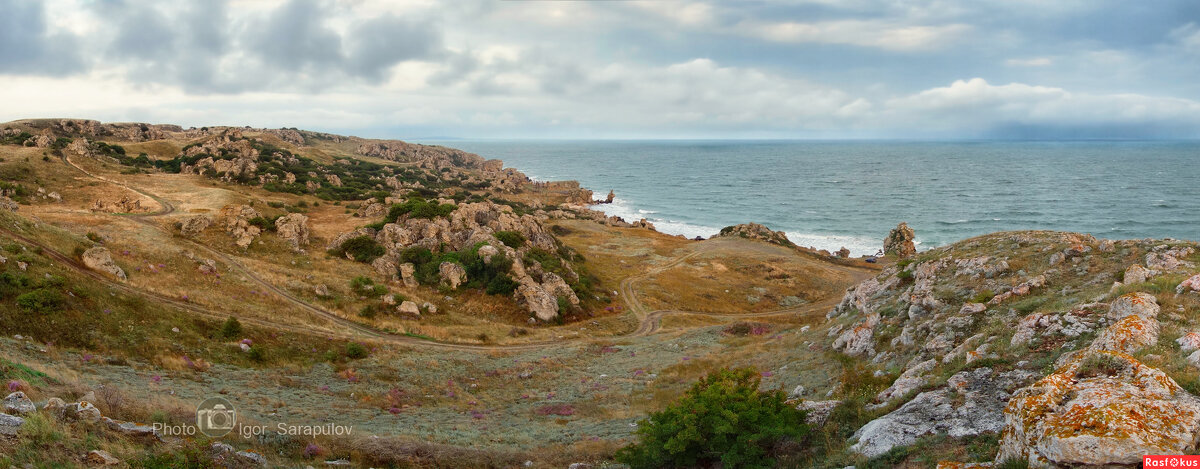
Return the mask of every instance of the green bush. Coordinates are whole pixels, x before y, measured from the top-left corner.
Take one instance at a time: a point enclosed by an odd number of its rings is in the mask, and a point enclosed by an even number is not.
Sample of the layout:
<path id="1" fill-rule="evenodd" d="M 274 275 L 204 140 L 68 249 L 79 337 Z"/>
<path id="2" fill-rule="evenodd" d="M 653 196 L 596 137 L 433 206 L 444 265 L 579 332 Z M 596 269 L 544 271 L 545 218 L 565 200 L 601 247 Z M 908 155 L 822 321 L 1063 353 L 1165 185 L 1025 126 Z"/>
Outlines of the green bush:
<path id="1" fill-rule="evenodd" d="M 65 298 L 57 291 L 45 288 L 41 288 L 17 296 L 16 301 L 17 305 L 23 309 L 33 312 L 48 312 L 60 309 L 65 303 Z"/>
<path id="2" fill-rule="evenodd" d="M 337 257 L 341 257 L 347 254 L 356 261 L 365 263 L 370 262 L 386 253 L 386 249 L 378 244 L 374 239 L 365 235 L 352 238 L 344 243 L 336 249 L 330 250 L 329 254 Z"/>
<path id="3" fill-rule="evenodd" d="M 808 427 L 804 421 L 805 413 L 785 403 L 786 398 L 783 391 L 759 392 L 760 375 L 751 368 L 723 369 L 710 374 L 695 384 L 678 402 L 640 422 L 636 432 L 638 442 L 617 452 L 616 459 L 635 468 L 684 467 L 710 467 L 719 465 L 726 468 L 747 467 L 772 467 L 775 461 L 768 452 L 778 444 L 790 440 L 799 442 L 808 434 Z"/>
<path id="4" fill-rule="evenodd" d="M 494 235 L 497 240 L 514 249 L 517 249 L 524 245 L 526 239 L 520 232 L 512 231 L 497 231 Z"/>
<path id="5" fill-rule="evenodd" d="M 446 217 L 458 207 L 452 204 L 439 204 L 435 201 L 429 201 L 417 196 L 412 196 L 404 203 L 392 205 L 384 221 L 387 223 L 394 223 L 400 218 L 406 215 L 410 218 L 418 218 L 431 219 L 441 217 Z"/>
<path id="6" fill-rule="evenodd" d="M 400 253 L 400 261 L 403 263 L 411 263 L 415 265 L 419 265 L 430 262 L 433 258 L 433 253 L 427 248 L 421 247 L 411 247 L 406 249 Z"/>
<path id="7" fill-rule="evenodd" d="M 369 355 L 369 351 L 363 344 L 355 342 L 349 342 L 345 348 L 345 354 L 347 358 L 354 359 L 360 359 L 365 358 Z"/>
<path id="8" fill-rule="evenodd" d="M 242 325 L 236 318 L 231 316 L 224 323 L 221 330 L 221 336 L 227 339 L 232 339 L 241 335 L 243 331 Z"/>
<path id="9" fill-rule="evenodd" d="M 486 293 L 492 295 L 509 295 L 513 293 L 519 285 L 519 283 L 511 278 L 508 274 L 499 274 L 486 284 Z"/>

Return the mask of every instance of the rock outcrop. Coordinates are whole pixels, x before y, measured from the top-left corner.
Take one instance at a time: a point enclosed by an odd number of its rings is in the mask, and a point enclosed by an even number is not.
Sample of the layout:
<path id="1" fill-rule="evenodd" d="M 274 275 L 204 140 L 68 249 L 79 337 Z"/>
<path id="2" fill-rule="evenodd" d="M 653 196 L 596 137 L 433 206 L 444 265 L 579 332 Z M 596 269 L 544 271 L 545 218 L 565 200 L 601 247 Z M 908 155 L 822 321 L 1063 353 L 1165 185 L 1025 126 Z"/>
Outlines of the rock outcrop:
<path id="1" fill-rule="evenodd" d="M 96 200 L 89 208 L 90 211 L 96 212 L 119 213 L 138 213 L 148 211 L 141 204 L 141 200 L 127 196 L 123 196 L 116 200 Z"/>
<path id="2" fill-rule="evenodd" d="M 874 457 L 884 454 L 894 447 L 909 445 L 924 435 L 945 434 L 957 438 L 1001 431 L 1005 422 L 1003 410 L 1011 392 L 1034 378 L 1034 373 L 1022 370 L 998 373 L 984 366 L 973 370 L 960 372 L 951 377 L 944 388 L 921 393 L 898 409 L 865 425 L 855 433 L 856 442 L 850 449 L 868 457 Z"/>
<path id="3" fill-rule="evenodd" d="M 442 283 L 454 290 L 467 281 L 467 275 L 465 270 L 462 265 L 454 262 L 442 262 L 439 266 L 439 272 Z"/>
<path id="4" fill-rule="evenodd" d="M 255 238 L 260 235 L 262 229 L 250 223 L 250 220 L 261 216 L 257 211 L 246 205 L 227 205 L 221 209 L 220 217 L 224 222 L 227 231 L 234 239 L 237 246 L 244 249 L 249 247 Z"/>
<path id="5" fill-rule="evenodd" d="M 110 274 L 123 281 L 126 280 L 126 274 L 113 260 L 110 252 L 107 248 L 97 246 L 84 251 L 81 257 L 84 264 L 90 269 Z"/>
<path id="6" fill-rule="evenodd" d="M 905 222 L 901 222 L 896 228 L 892 229 L 884 240 L 883 247 L 885 254 L 893 254 L 900 258 L 906 258 L 915 255 L 916 251 L 914 240 L 915 240 L 915 233 Z"/>
<path id="7" fill-rule="evenodd" d="M 202 231 L 210 226 L 212 222 L 212 218 L 206 215 L 198 215 L 189 218 L 182 222 L 180 226 L 181 233 L 185 236 L 192 237 L 199 235 Z"/>
<path id="8" fill-rule="evenodd" d="M 755 223 L 749 223 L 723 227 L 717 236 L 722 237 L 739 237 L 764 241 L 785 246 L 795 246 L 789 239 L 783 231 L 773 231 L 763 225 Z"/>
<path id="9" fill-rule="evenodd" d="M 0 210 L 3 210 L 11 212 L 15 212 L 19 210 L 19 206 L 17 202 L 14 201 L 8 197 L 4 196 L 0 196 Z"/>
<path id="10" fill-rule="evenodd" d="M 279 236 L 286 241 L 291 249 L 296 252 L 303 252 L 303 246 L 309 245 L 309 234 L 308 217 L 302 214 L 296 213 L 291 213 L 275 220 L 276 230 Z"/>

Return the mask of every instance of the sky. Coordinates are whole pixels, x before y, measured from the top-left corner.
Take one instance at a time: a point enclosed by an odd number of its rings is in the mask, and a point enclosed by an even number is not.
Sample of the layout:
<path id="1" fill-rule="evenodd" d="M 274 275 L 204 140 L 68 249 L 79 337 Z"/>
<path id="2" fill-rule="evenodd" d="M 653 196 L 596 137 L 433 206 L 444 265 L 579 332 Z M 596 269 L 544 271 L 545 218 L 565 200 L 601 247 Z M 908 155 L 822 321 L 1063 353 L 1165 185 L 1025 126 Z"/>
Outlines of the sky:
<path id="1" fill-rule="evenodd" d="M 294 127 L 370 137 L 409 138 L 914 138 L 1081 139 L 1200 138 L 1200 2 L 1189 0 L 1118 1 L 1106 0 L 793 0 L 692 1 L 402 0 L 207 0 L 203 1 L 73 0 L 0 0 L 0 121 L 39 117 L 70 117 L 205 126 Z"/>

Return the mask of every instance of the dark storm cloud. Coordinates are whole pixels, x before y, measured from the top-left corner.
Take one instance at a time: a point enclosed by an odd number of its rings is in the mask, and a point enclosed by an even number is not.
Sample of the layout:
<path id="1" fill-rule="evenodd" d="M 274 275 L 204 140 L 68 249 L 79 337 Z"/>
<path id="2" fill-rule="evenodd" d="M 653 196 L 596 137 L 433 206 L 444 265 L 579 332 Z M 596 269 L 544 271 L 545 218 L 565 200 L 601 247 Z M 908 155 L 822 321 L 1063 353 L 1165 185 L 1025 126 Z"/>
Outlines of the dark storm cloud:
<path id="1" fill-rule="evenodd" d="M 15 0 L 0 0 L 0 65 L 0 74 L 39 75 L 59 76 L 81 71 L 84 66 L 79 50 L 79 38 L 70 34 L 56 32 L 48 26 L 48 19 L 53 20 L 54 12 L 48 14 L 42 2 Z"/>

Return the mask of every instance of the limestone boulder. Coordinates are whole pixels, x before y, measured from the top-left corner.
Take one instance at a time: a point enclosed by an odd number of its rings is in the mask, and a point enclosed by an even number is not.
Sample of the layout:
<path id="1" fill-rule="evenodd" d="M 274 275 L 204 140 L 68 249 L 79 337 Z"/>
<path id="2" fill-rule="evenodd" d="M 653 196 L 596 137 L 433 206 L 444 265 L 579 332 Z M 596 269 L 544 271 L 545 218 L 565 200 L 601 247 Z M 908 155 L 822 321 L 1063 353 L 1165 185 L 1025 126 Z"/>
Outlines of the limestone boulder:
<path id="1" fill-rule="evenodd" d="M 442 262 L 439 266 L 439 272 L 442 282 L 450 288 L 454 290 L 467 281 L 467 275 L 465 270 L 462 265 L 454 262 Z"/>
<path id="2" fill-rule="evenodd" d="M 37 409 L 33 402 L 22 391 L 15 391 L 3 399 L 4 411 L 9 414 L 13 414 L 22 415 L 36 412 Z"/>
<path id="3" fill-rule="evenodd" d="M 841 333 L 834 341 L 832 345 L 834 349 L 839 350 L 848 355 L 854 356 L 863 355 L 874 355 L 874 329 L 881 319 L 879 314 L 872 313 L 849 329 Z"/>
<path id="4" fill-rule="evenodd" d="M 867 457 L 875 457 L 886 453 L 894 447 L 910 445 L 922 436 L 944 434 L 957 438 L 1000 431 L 1005 422 L 1004 410 L 1012 392 L 1035 378 L 1034 373 L 1022 370 L 999 373 L 985 367 L 960 372 L 952 376 L 945 387 L 921 393 L 894 411 L 866 424 L 855 433 L 856 443 L 849 449 Z"/>
<path id="5" fill-rule="evenodd" d="M 104 247 L 97 246 L 89 249 L 84 252 L 81 257 L 84 264 L 90 269 L 110 274 L 123 281 L 127 278 L 123 269 L 116 265 L 108 249 Z"/>
<path id="6" fill-rule="evenodd" d="M 514 294 L 514 298 L 518 304 L 524 307 L 540 321 L 550 321 L 558 316 L 558 306 L 556 298 L 539 285 L 535 284 L 520 284 Z"/>

